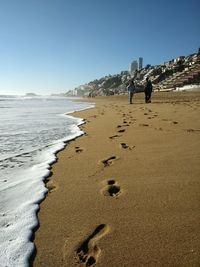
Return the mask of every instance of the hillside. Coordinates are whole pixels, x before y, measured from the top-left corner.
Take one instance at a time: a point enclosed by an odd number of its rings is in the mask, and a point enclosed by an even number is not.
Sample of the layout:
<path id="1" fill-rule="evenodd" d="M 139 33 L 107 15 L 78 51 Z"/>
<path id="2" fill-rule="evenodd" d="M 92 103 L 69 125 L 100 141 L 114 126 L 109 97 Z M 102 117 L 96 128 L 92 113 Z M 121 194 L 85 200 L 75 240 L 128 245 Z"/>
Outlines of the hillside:
<path id="1" fill-rule="evenodd" d="M 182 87 L 186 85 L 200 85 L 200 50 L 196 53 L 192 54 L 188 56 L 182 56 L 164 63 L 165 64 L 153 66 L 149 65 L 148 64 L 145 68 L 135 71 L 131 76 L 127 71 L 123 71 L 119 74 L 106 76 L 95 80 L 88 83 L 80 86 L 66 93 L 67 96 L 90 96 L 92 97 L 100 95 L 106 95 L 123 94 L 127 93 L 126 87 L 130 79 L 134 79 L 137 86 L 137 92 L 140 92 L 144 90 L 145 81 L 146 77 L 150 78 L 152 82 L 154 90 L 163 91 L 177 90 Z"/>

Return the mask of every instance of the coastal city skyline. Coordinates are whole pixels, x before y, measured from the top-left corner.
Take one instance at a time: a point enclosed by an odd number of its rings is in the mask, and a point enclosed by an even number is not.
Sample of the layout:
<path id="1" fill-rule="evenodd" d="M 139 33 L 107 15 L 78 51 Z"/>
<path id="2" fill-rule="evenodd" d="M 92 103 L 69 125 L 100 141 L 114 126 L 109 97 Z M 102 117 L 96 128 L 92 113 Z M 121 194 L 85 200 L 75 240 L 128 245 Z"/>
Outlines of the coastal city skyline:
<path id="1" fill-rule="evenodd" d="M 130 62 L 134 59 L 143 58 L 143 67 L 148 64 L 154 65 L 161 64 L 174 58 L 188 55 L 197 51 L 200 45 L 200 38 L 199 33 L 200 23 L 199 12 L 200 4 L 199 0 L 167 1 L 169 2 L 155 0 L 148 3 L 144 0 L 136 1 L 127 0 L 122 2 L 113 0 L 105 1 L 80 0 L 72 1 L 57 0 L 41 1 L 10 0 L 8 1 L 0 1 L 0 34 L 1 38 L 0 47 L 0 94 L 24 94 L 30 92 L 38 94 L 64 93 L 80 85 L 110 74 L 116 74 L 129 69 Z"/>
<path id="2" fill-rule="evenodd" d="M 141 57 L 137 58 L 139 59 L 134 59 L 131 63 L 129 67 L 129 73 L 132 74 L 135 70 L 139 70 L 143 68 L 143 58 Z"/>

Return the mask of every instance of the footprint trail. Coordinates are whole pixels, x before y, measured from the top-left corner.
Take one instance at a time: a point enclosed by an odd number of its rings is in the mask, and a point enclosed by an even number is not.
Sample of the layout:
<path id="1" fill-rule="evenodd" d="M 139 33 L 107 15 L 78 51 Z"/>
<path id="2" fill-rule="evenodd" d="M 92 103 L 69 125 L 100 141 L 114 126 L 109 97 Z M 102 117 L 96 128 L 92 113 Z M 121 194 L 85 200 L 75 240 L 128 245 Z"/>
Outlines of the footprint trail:
<path id="1" fill-rule="evenodd" d="M 101 251 L 101 250 L 96 244 L 98 241 L 100 239 L 107 233 L 109 229 L 107 225 L 105 224 L 100 224 L 100 226 L 99 224 L 90 236 L 89 234 L 89 237 L 85 239 L 77 250 L 76 253 L 80 263 L 84 264 L 84 266 L 94 266 L 96 263 L 100 255 Z"/>

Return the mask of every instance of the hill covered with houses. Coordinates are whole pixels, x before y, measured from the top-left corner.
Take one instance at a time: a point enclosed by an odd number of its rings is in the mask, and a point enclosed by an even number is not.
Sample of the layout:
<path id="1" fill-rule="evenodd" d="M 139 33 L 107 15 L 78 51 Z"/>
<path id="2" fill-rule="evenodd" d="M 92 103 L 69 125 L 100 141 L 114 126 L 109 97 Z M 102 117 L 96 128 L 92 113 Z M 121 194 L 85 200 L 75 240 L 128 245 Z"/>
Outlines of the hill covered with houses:
<path id="1" fill-rule="evenodd" d="M 137 86 L 137 91 L 140 92 L 144 91 L 144 88 L 146 77 L 150 78 L 152 82 L 154 91 L 165 91 L 178 90 L 188 85 L 196 85 L 200 87 L 200 47 L 198 52 L 187 56 L 181 56 L 177 58 L 164 63 L 165 64 L 157 65 L 153 66 L 149 65 L 139 70 L 137 70 L 130 75 L 128 71 L 123 71 L 119 74 L 113 75 L 109 75 L 95 80 L 71 90 L 66 93 L 67 96 L 88 96 L 92 97 L 97 96 L 106 96 L 118 94 L 123 94 L 127 93 L 126 87 L 130 79 L 134 79 Z"/>

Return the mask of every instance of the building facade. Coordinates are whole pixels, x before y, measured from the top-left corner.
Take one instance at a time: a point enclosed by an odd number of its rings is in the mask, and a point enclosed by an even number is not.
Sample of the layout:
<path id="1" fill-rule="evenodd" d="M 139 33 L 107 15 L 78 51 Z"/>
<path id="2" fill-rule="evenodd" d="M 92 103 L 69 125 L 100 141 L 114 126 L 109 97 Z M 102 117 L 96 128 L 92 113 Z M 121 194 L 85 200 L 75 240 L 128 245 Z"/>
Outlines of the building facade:
<path id="1" fill-rule="evenodd" d="M 133 60 L 131 64 L 130 65 L 130 66 L 129 71 L 131 75 L 134 71 L 139 70 L 143 68 L 143 58 L 141 57 L 140 56 L 138 60 Z"/>
<path id="2" fill-rule="evenodd" d="M 131 74 L 136 70 L 138 69 L 138 61 L 137 60 L 133 60 L 131 64 L 130 65 L 130 74 Z"/>
<path id="3" fill-rule="evenodd" d="M 139 70 L 143 68 L 143 58 L 141 57 L 140 56 L 138 61 L 139 69 Z"/>

